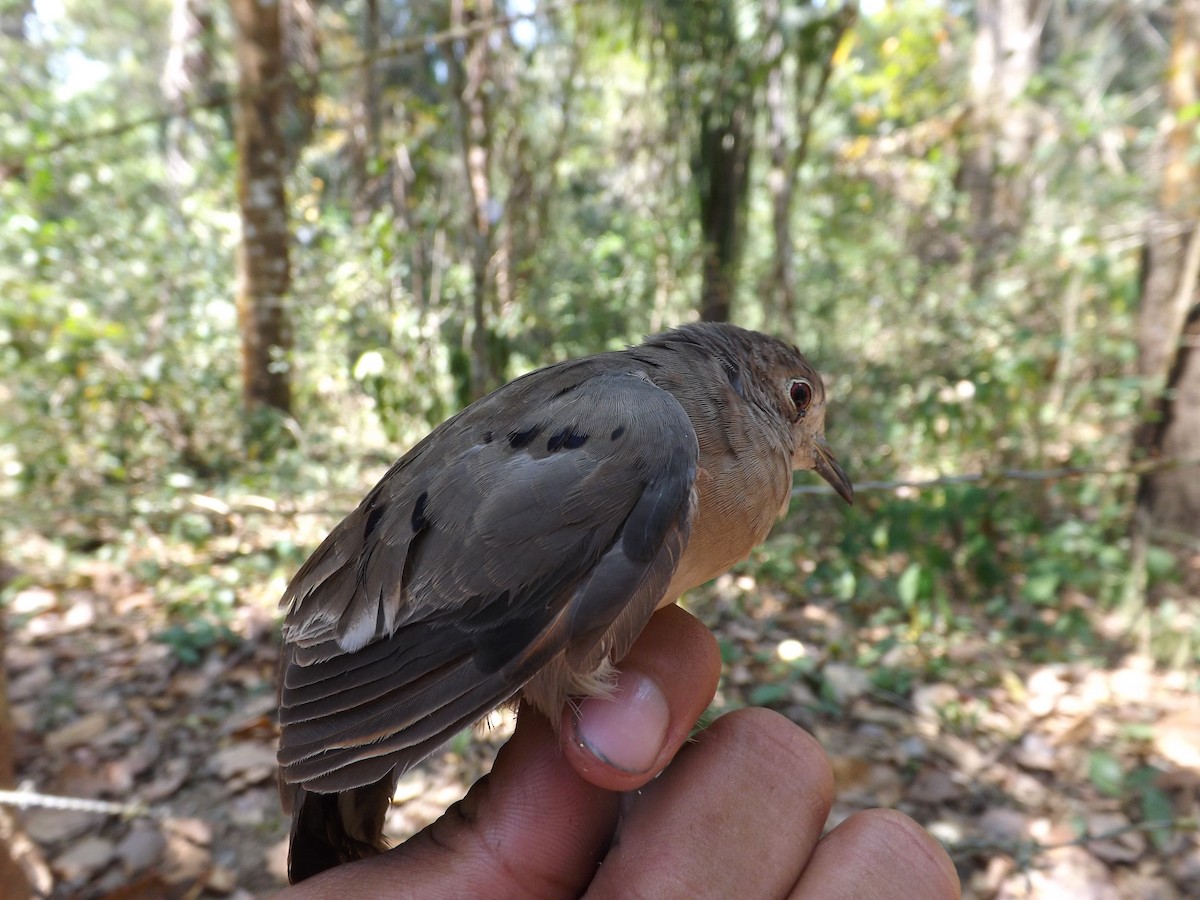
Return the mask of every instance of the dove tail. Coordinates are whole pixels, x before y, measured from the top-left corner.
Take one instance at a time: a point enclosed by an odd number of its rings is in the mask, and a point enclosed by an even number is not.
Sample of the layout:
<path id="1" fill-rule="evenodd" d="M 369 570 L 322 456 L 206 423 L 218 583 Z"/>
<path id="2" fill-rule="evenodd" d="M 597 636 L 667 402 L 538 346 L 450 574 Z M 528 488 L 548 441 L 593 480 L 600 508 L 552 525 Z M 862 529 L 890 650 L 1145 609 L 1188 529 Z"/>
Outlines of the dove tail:
<path id="1" fill-rule="evenodd" d="M 291 805 L 294 812 L 288 859 L 288 875 L 290 883 L 297 883 L 335 866 L 378 854 L 387 848 L 382 835 L 385 816 L 394 790 L 395 775 L 390 773 L 377 782 L 335 794 L 321 794 L 307 791 L 298 786 L 285 786 L 284 791 L 291 791 Z"/>

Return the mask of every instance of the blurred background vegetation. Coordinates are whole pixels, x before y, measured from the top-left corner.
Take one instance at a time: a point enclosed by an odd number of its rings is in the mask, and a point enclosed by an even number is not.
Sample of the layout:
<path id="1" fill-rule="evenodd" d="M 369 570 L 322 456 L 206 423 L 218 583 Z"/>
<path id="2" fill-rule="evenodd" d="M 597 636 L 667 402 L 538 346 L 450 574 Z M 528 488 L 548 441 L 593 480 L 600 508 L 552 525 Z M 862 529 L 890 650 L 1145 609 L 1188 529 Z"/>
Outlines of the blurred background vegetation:
<path id="1" fill-rule="evenodd" d="M 1090 660 L 1100 665 L 1133 651 L 1165 669 L 1190 673 L 1200 653 L 1200 353 L 1200 231 L 1200 8 L 1195 0 L 984 0 L 543 2 L 539 0 L 289 0 L 261 6 L 248 0 L 4 0 L 0 10 L 0 486 L 6 597 L 35 583 L 66 583 L 96 558 L 123 568 L 157 597 L 156 633 L 185 665 L 238 640 L 241 609 L 272 604 L 307 551 L 403 450 L 454 410 L 515 375 L 560 358 L 620 347 L 690 318 L 724 318 L 793 339 L 825 373 L 833 397 L 828 439 L 862 491 L 848 513 L 828 493 L 801 494 L 771 541 L 737 572 L 738 589 L 701 595 L 696 607 L 716 624 L 746 614 L 761 591 L 830 608 L 865 636 L 821 649 L 899 696 L 931 672 L 992 681 L 1017 662 Z M 776 678 L 820 682 L 820 672 L 775 663 Z"/>

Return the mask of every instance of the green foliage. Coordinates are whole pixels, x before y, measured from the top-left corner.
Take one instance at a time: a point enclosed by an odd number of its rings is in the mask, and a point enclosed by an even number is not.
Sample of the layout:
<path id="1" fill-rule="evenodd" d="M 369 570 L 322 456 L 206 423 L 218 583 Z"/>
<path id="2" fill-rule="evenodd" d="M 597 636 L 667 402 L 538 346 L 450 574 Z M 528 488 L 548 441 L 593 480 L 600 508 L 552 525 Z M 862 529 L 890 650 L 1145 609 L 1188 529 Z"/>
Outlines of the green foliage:
<path id="1" fill-rule="evenodd" d="M 1160 852 L 1165 851 L 1173 837 L 1172 828 L 1175 818 L 1175 810 L 1174 805 L 1169 797 L 1160 786 L 1164 774 L 1162 770 L 1150 765 L 1140 765 L 1126 774 L 1124 780 L 1129 792 L 1136 798 L 1140 821 L 1147 823 L 1161 823 L 1161 827 L 1150 830 L 1150 838 Z"/>
<path id="2" fill-rule="evenodd" d="M 943 5 L 929 2 L 913 2 L 902 4 L 889 4 L 874 14 L 863 17 L 854 35 L 854 52 L 834 86 L 835 108 L 851 112 L 854 134 L 875 135 L 881 122 L 893 128 L 916 125 L 945 114 L 949 107 L 963 98 L 956 96 L 952 80 L 963 76 L 961 58 L 946 52 L 955 44 L 963 46 L 967 38 L 965 23 L 956 16 L 948 16 Z M 948 60 L 960 59 L 957 65 Z"/>
<path id="3" fill-rule="evenodd" d="M 1126 766 L 1116 754 L 1103 749 L 1096 749 L 1088 754 L 1088 777 L 1093 787 L 1104 796 L 1121 801 L 1134 809 L 1140 821 L 1149 824 L 1157 823 L 1160 827 L 1147 829 L 1160 853 L 1170 844 L 1176 813 L 1172 801 L 1160 786 L 1165 772 L 1151 765 Z"/>
<path id="4" fill-rule="evenodd" d="M 187 624 L 170 626 L 156 635 L 156 639 L 170 647 L 175 657 L 185 665 L 198 665 L 214 646 L 236 640 L 236 635 L 227 627 L 204 619 L 200 619 Z"/>
<path id="5" fill-rule="evenodd" d="M 737 318 L 791 337 L 831 376 L 830 442 L 856 480 L 981 473 L 981 481 L 926 490 L 863 493 L 852 513 L 809 497 L 747 570 L 793 595 L 827 599 L 897 642 L 945 641 L 983 622 L 996 645 L 1011 639 L 1032 656 L 1089 651 L 1097 615 L 1115 607 L 1129 586 L 1131 483 L 1098 478 L 1011 483 L 1003 471 L 1111 464 L 1125 459 L 1140 392 L 1136 371 L 1137 232 L 1149 202 L 1148 155 L 1161 109 L 1153 91 L 1162 72 L 1151 47 L 1139 43 L 1112 79 L 1098 75 L 1129 42 L 1099 13 L 1071 10 L 1093 30 L 1051 29 L 1040 74 L 1028 92 L 1050 137 L 1037 141 L 1023 167 L 1036 188 L 991 277 L 972 287 L 967 201 L 962 186 L 971 23 L 955 6 L 912 0 L 870 10 L 837 49 L 826 102 L 815 114 L 790 228 L 800 287 L 797 309 L 777 309 L 767 297 L 776 250 L 760 128 Z M 379 64 L 383 137 L 358 186 L 346 135 L 360 126 L 361 70 L 349 66 L 324 73 L 318 105 L 322 126 L 301 152 L 291 180 L 295 420 L 277 421 L 270 445 L 247 446 L 240 403 L 233 257 L 237 237 L 228 110 L 198 112 L 179 122 L 64 143 L 72 135 L 158 111 L 166 6 L 122 3 L 104 11 L 81 0 L 27 41 L 5 40 L 0 69 L 9 89 L 0 101 L 0 173 L 0 238 L 0 492 L 14 509 L 7 528 L 32 528 L 84 549 L 152 534 L 202 555 L 224 540 L 221 522 L 187 505 L 187 493 L 259 493 L 285 502 L 332 493 L 347 507 L 384 465 L 468 399 L 473 246 L 452 65 L 456 48 L 434 45 Z M 488 301 L 488 358 L 504 378 L 565 356 L 617 347 L 690 316 L 699 286 L 699 230 L 689 180 L 689 134 L 735 55 L 751 99 L 761 90 L 766 33 L 759 4 L 710 2 L 700 10 L 664 2 L 652 9 L 659 27 L 595 6 L 554 15 L 521 41 L 499 42 L 490 93 L 493 268 L 509 259 L 507 292 Z M 217 640 L 245 582 L 204 581 L 195 571 L 130 560 L 147 583 L 164 584 L 173 646 L 198 649 Z M 829 52 L 827 6 L 784 3 L 780 25 L 792 55 L 788 77 L 800 80 L 799 60 Z M 1156 612 L 1154 653 L 1179 663 L 1195 660 L 1197 629 L 1183 605 Z M 383 39 L 441 28 L 446 11 L 435 4 L 382 5 Z M 360 9 L 324 5 L 320 23 L 329 53 L 353 56 Z M 304 553 L 295 547 L 266 551 L 263 572 L 244 560 L 243 579 L 276 577 Z M 1152 589 L 1180 576 L 1172 555 L 1151 547 L 1146 563 Z M 911 674 L 865 658 L 881 688 L 903 692 Z M 183 166 L 169 164 L 165 145 L 181 129 Z M 397 199 L 398 149 L 409 159 L 403 203 Z M 216 53 L 218 79 L 228 76 L 228 53 Z M 218 18 L 218 45 L 228 46 L 227 22 Z M 930 646 L 925 665 L 946 665 Z"/>
<path id="6" fill-rule="evenodd" d="M 933 633 L 945 637 L 960 627 L 976 628 L 978 617 L 990 619 L 998 640 L 1027 646 L 1032 658 L 1056 658 L 1064 652 L 1091 652 L 1095 645 L 1094 612 L 1115 608 L 1127 585 L 1129 548 L 1122 505 L 1113 498 L 1103 505 L 1080 506 L 1079 495 L 1091 496 L 1091 491 L 1067 484 L 1052 488 L 1036 483 L 1022 487 L 964 486 L 930 489 L 917 498 L 863 498 L 864 510 L 846 518 L 841 527 L 842 537 L 835 553 L 819 547 L 819 537 L 807 551 L 821 558 L 803 592 L 808 595 L 840 598 L 844 606 L 910 639 Z M 1155 551 L 1154 578 L 1170 578 L 1173 557 Z"/>
<path id="7" fill-rule="evenodd" d="M 188 201 L 180 206 L 172 195 L 154 132 L 145 129 L 43 155 L 37 151 L 65 134 L 96 126 L 118 108 L 115 95 L 152 95 L 153 74 L 138 67 L 113 67 L 86 90 L 79 84 L 55 85 L 47 70 L 39 78 L 44 100 L 23 107 L 53 111 L 19 129 L 6 129 L 0 158 L 27 156 L 21 177 L 0 180 L 0 204 L 7 212 L 0 234 L 0 350 L 10 413 L 0 419 L 0 445 L 16 449 L 9 471 L 17 490 L 84 506 L 106 485 L 131 485 L 159 478 L 164 460 L 207 475 L 226 470 L 236 455 L 236 371 L 220 361 L 236 358 L 236 334 L 226 275 L 231 261 L 231 220 L 211 203 L 221 200 L 220 172 L 209 172 L 212 184 L 196 183 Z M 25 65 L 39 55 L 31 47 Z M 0 120 L 14 111 L 4 104 Z"/>

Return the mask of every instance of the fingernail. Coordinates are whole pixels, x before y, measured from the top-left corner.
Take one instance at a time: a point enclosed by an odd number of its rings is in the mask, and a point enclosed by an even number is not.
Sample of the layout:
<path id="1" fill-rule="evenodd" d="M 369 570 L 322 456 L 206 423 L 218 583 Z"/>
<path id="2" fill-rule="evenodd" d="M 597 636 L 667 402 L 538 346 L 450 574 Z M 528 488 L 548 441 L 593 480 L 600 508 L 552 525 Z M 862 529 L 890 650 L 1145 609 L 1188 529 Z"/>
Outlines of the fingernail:
<path id="1" fill-rule="evenodd" d="M 610 697 L 589 698 L 582 703 L 575 715 L 575 730 L 580 743 L 602 762 L 631 774 L 646 772 L 653 766 L 665 741 L 670 718 L 670 712 L 665 694 L 654 680 L 640 673 L 629 671 L 620 673 L 614 692 Z"/>

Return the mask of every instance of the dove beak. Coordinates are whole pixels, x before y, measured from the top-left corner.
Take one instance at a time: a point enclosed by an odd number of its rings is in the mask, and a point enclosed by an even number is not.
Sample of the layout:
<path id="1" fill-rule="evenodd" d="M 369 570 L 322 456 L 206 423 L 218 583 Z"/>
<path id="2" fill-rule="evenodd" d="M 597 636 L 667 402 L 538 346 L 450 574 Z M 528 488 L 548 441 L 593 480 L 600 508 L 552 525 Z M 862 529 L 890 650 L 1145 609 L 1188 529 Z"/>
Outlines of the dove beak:
<path id="1" fill-rule="evenodd" d="M 830 484 L 840 497 L 849 504 L 853 505 L 854 491 L 853 486 L 848 477 L 828 447 L 823 438 L 817 440 L 814 449 L 814 469 L 824 480 Z"/>

